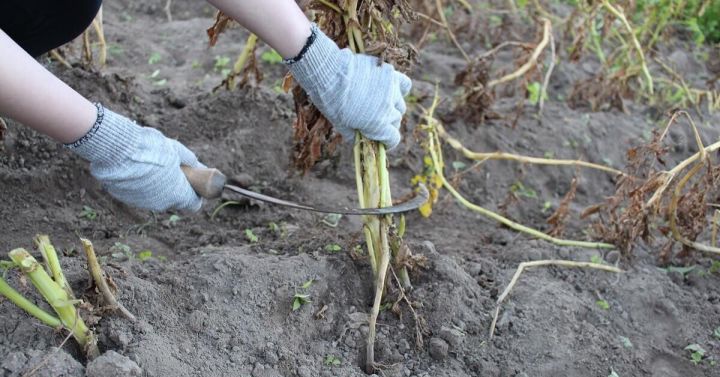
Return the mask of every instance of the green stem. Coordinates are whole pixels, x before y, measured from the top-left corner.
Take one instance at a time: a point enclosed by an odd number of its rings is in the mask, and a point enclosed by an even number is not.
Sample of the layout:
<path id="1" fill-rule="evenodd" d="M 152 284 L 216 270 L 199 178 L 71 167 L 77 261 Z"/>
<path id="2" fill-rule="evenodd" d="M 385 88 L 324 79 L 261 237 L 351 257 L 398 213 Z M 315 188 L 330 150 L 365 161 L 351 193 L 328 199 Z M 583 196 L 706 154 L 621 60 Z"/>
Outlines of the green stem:
<path id="1" fill-rule="evenodd" d="M 21 248 L 10 251 L 9 256 L 29 278 L 36 288 L 55 311 L 63 325 L 71 332 L 76 340 L 86 352 L 87 355 L 91 358 L 99 354 L 95 340 L 93 335 L 80 317 L 69 294 L 62 288 L 50 277 L 41 264 L 24 249 Z"/>
<path id="2" fill-rule="evenodd" d="M 55 329 L 63 327 L 61 321 L 57 318 L 48 313 L 31 302 L 13 288 L 0 276 L 0 294 L 4 296 L 16 305 L 45 324 Z"/>
<path id="3" fill-rule="evenodd" d="M 36 245 L 40 252 L 55 282 L 59 286 L 66 291 L 71 298 L 73 297 L 72 291 L 65 278 L 60 265 L 56 250 L 50 242 L 48 235 L 37 235 L 34 240 Z"/>
<path id="4" fill-rule="evenodd" d="M 357 131 L 353 149 L 355 169 L 356 187 L 357 189 L 360 208 L 367 208 L 363 179 L 362 158 L 362 149 L 363 145 L 361 133 Z M 367 247 L 368 255 L 373 272 L 373 276 L 377 276 L 377 260 L 375 257 L 375 252 L 373 246 L 373 237 L 371 229 L 368 225 L 371 221 L 367 217 L 363 217 L 363 231 L 365 238 Z"/>

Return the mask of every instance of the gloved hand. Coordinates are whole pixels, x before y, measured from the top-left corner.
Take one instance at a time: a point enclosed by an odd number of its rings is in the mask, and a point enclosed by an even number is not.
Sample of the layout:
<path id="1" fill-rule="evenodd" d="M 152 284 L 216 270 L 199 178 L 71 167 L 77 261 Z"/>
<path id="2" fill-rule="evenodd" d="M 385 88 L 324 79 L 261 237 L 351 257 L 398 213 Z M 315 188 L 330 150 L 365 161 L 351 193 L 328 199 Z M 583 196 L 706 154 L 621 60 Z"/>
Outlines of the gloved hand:
<path id="1" fill-rule="evenodd" d="M 384 143 L 389 150 L 399 145 L 401 137 L 399 130 L 401 119 L 407 108 L 404 99 L 413 84 L 407 76 L 394 70 L 390 64 L 378 65 L 378 58 L 360 54 L 355 54 L 348 49 L 341 49 L 314 24 L 309 43 L 296 59 L 287 60 L 288 67 L 294 78 L 307 93 L 313 103 L 334 126 L 344 139 L 350 141 L 354 140 L 354 130 L 358 130 L 368 138 Z"/>
<path id="2" fill-rule="evenodd" d="M 193 167 L 205 167 L 198 160 L 194 153 L 177 141 L 166 137 L 157 129 L 140 126 L 134 122 L 97 104 L 98 110 L 97 121 L 84 137 L 73 143 L 65 146 L 90 162 L 90 170 L 93 176 L 98 179 L 112 196 L 128 205 L 158 211 L 171 209 L 195 211 L 199 210 L 203 201 L 194 191 L 180 168 L 181 164 Z"/>

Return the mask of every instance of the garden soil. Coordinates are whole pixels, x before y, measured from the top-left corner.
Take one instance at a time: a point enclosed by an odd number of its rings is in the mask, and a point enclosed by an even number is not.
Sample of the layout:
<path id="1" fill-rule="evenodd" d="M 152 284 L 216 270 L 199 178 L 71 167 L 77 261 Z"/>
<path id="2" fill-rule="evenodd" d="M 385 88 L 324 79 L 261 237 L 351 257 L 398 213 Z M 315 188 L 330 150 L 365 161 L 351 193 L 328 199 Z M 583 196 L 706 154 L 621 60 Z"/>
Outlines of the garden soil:
<path id="1" fill-rule="evenodd" d="M 66 335 L 43 326 L 6 300 L 0 300 L 0 376 L 22 376 L 34 369 L 37 376 L 361 376 L 372 294 L 371 270 L 362 251 L 361 220 L 353 217 L 332 218 L 243 200 L 214 212 L 221 202 L 211 199 L 198 214 L 151 213 L 130 208 L 112 199 L 89 174 L 87 164 L 46 138 L 11 121 L 0 145 L 1 249 L 32 248 L 32 236 L 45 232 L 62 252 L 61 261 L 75 293 L 93 305 L 102 358 L 89 363 Z M 408 295 L 420 320 L 401 302 L 401 316 L 387 309 L 379 315 L 376 357 L 383 365 L 381 376 L 610 376 L 719 376 L 720 342 L 712 333 L 720 324 L 720 275 L 708 271 L 712 260 L 699 255 L 672 263 L 696 267 L 688 272 L 657 265 L 658 247 L 639 245 L 632 257 L 553 245 L 513 232 L 463 207 L 443 192 L 430 218 L 408 213 L 406 238 L 413 252 L 428 257 L 428 267 L 412 272 L 413 289 Z M 247 34 L 238 27 L 222 35 L 217 46 L 209 49 L 205 32 L 215 12 L 204 2 L 172 1 L 172 21 L 168 20 L 163 1 L 120 0 L 105 5 L 105 33 L 110 46 L 107 68 L 82 68 L 77 41 L 64 51 L 74 68 L 67 69 L 43 57 L 42 63 L 82 94 L 186 144 L 205 163 L 231 175 L 251 175 L 251 188 L 285 199 L 352 207 L 356 200 L 350 145 L 303 176 L 291 167 L 293 99 L 277 89 L 284 73 L 281 64 L 259 61 L 265 80 L 234 91 L 212 90 L 241 49 Z M 512 120 L 519 98 L 511 93 L 499 97 L 492 110 L 507 116 L 478 125 L 453 113 L 454 76 L 465 63 L 440 31 L 435 42 L 425 45 L 413 73 L 415 105 L 410 107 L 404 143 L 390 155 L 392 185 L 396 199 L 411 191 L 410 178 L 422 169 L 422 154 L 412 129 L 419 121 L 420 105 L 428 106 L 437 81 L 444 98 L 437 115 L 469 149 L 588 160 L 623 168 L 626 149 L 647 140 L 651 130 L 663 124 L 662 110 L 626 101 L 627 112 L 568 108 L 564 100 L 576 79 L 589 76 L 597 66 L 592 60 L 558 66 L 551 82 L 550 95 L 542 116 L 528 103 L 514 126 Z M 510 217 L 547 231 L 546 218 L 558 205 L 576 175 L 580 181 L 566 235 L 583 240 L 588 223 L 577 215 L 583 208 L 612 196 L 616 177 L 598 172 L 490 161 L 463 177 L 458 187 L 472 201 L 496 210 L 520 181 L 524 195 L 504 209 Z M 116 286 L 119 300 L 139 318 L 136 324 L 105 310 L 90 285 L 78 236 L 91 239 Z M 620 265 L 623 274 L 551 267 L 527 270 L 501 308 L 495 337 L 487 337 L 498 297 L 522 261 L 545 259 L 590 260 L 595 255 Z M 691 131 L 682 125 L 671 132 L 672 148 L 667 160 L 668 166 L 696 152 Z M 702 72 L 703 66 L 680 40 L 660 52 L 692 72 Z M 699 123 L 705 142 L 717 141 L 719 117 L 706 115 Z M 12 269 L 5 274 L 13 286 L 39 302 L 32 286 Z M 532 40 L 535 32 L 517 20 L 510 38 Z M 707 352 L 699 365 L 690 362 L 689 344 L 700 344 Z M 458 35 L 472 55 L 484 51 L 467 33 Z M 309 294 L 309 301 L 293 311 L 294 294 Z M 446 148 L 446 161 L 472 164 Z M 498 56 L 496 67 L 513 62 L 510 54 Z M 415 333 L 419 323 L 424 331 L 421 343 Z M 261 44 L 258 57 L 269 48 Z"/>

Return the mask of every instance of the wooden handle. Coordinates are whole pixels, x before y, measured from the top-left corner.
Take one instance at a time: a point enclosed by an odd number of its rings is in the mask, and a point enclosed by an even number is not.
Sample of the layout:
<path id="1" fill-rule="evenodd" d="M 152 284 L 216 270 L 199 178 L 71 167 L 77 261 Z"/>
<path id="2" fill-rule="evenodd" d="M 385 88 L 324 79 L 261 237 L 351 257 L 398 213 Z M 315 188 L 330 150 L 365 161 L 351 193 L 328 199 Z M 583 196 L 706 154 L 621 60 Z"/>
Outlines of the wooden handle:
<path id="1" fill-rule="evenodd" d="M 216 168 L 193 168 L 186 166 L 181 166 L 181 169 L 197 194 L 202 197 L 208 199 L 216 198 L 220 196 L 223 190 L 227 180 L 226 176 Z"/>

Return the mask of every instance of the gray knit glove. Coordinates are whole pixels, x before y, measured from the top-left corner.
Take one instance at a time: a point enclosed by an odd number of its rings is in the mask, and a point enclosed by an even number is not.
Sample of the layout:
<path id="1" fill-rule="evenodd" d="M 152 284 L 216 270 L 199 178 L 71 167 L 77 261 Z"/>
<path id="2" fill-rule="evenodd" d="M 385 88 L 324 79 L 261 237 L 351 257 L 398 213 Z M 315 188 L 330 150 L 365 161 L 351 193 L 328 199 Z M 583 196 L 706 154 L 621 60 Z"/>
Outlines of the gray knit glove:
<path id="1" fill-rule="evenodd" d="M 311 36 L 306 46 L 297 58 L 286 61 L 294 78 L 307 93 L 313 103 L 347 141 L 354 141 L 354 130 L 358 130 L 368 138 L 382 142 L 390 149 L 396 147 L 401 139 L 399 128 L 402 117 L 406 110 L 404 98 L 410 91 L 412 83 L 407 76 L 394 70 L 391 64 L 379 64 L 378 58 L 360 54 L 355 54 L 348 49 L 339 49 L 337 45 L 313 24 Z"/>
<path id="2" fill-rule="evenodd" d="M 181 164 L 193 167 L 204 167 L 192 152 L 176 140 L 170 139 L 154 128 L 142 127 L 132 121 L 97 104 L 98 116 L 96 123 L 84 137 L 73 143 L 65 146 L 90 162 L 90 170 L 93 176 L 98 179 L 112 196 L 128 205 L 158 211 L 171 209 L 195 211 L 199 210 L 203 201 L 193 190 L 180 168 Z"/>

